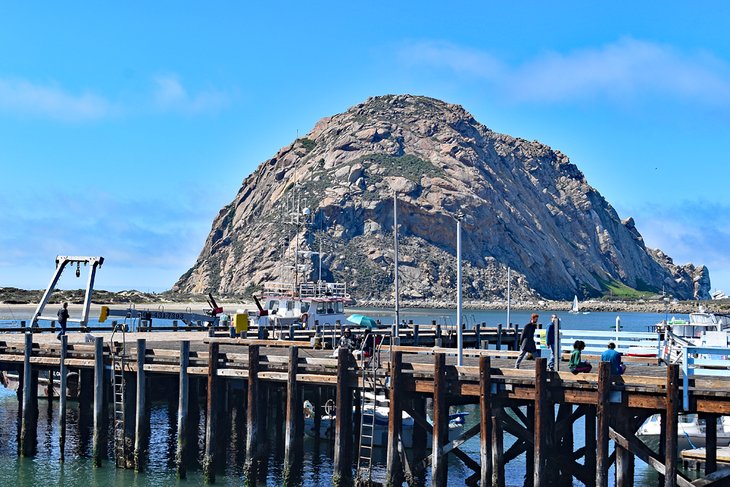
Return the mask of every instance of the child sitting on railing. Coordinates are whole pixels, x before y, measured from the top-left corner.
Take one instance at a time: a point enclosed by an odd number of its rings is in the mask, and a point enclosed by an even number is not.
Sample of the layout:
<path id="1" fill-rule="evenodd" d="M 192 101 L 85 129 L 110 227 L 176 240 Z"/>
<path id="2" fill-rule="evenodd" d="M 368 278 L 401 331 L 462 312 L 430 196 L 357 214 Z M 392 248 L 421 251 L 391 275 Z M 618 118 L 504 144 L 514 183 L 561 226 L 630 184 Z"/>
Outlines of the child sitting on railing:
<path id="1" fill-rule="evenodd" d="M 569 368 L 574 374 L 581 373 L 585 373 L 590 372 L 592 368 L 591 364 L 586 361 L 581 361 L 581 352 L 585 347 L 585 343 L 581 340 L 575 340 L 569 363 Z"/>

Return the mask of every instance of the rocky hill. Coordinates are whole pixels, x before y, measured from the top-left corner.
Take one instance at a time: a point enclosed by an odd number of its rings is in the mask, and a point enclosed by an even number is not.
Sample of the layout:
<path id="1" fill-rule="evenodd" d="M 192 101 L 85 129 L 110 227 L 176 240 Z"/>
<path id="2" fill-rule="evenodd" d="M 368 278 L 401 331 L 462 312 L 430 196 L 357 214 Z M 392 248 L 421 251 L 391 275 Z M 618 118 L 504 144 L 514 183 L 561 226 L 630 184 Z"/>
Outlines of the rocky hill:
<path id="1" fill-rule="evenodd" d="M 647 248 L 631 217 L 622 221 L 608 202 L 594 189 L 568 157 L 536 141 L 532 142 L 491 131 L 459 106 L 426 97 L 401 95 L 373 97 L 343 113 L 322 119 L 309 134 L 282 149 L 246 178 L 232 203 L 221 209 L 196 263 L 174 284 L 173 291 L 198 293 L 211 291 L 220 295 L 250 294 L 268 280 L 291 280 L 293 256 L 299 248 L 298 278 L 317 279 L 319 272 L 318 250 L 322 245 L 322 276 L 346 282 L 355 299 L 393 299 L 393 193 L 398 195 L 401 294 L 406 300 L 454 299 L 456 286 L 455 251 L 457 214 L 462 213 L 464 276 L 464 293 L 470 299 L 505 298 L 507 266 L 512 269 L 512 289 L 515 299 L 568 299 L 631 291 L 666 292 L 680 299 L 709 299 L 709 272 L 704 266 L 678 265 L 660 251 Z"/>

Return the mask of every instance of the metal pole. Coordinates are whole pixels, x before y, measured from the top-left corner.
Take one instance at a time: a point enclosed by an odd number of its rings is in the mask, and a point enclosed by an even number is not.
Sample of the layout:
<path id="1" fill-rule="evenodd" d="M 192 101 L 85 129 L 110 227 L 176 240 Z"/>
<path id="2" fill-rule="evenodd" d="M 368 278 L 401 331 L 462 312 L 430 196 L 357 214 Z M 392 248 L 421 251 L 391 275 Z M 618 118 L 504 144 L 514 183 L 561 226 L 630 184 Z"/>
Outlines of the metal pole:
<path id="1" fill-rule="evenodd" d="M 506 320 L 508 328 L 512 327 L 510 315 L 511 310 L 510 305 L 511 307 L 511 269 L 512 268 L 508 267 L 507 272 L 507 316 Z"/>
<path id="2" fill-rule="evenodd" d="M 399 337 L 400 312 L 399 307 L 399 276 L 398 271 L 399 267 L 398 240 L 397 203 L 397 194 L 394 190 L 394 207 L 393 211 L 394 215 L 394 261 L 395 271 L 394 275 L 395 287 L 395 322 L 394 337 Z"/>
<path id="3" fill-rule="evenodd" d="M 463 218 L 463 214 L 460 210 L 457 214 L 457 366 L 463 366 L 463 346 L 462 323 L 462 279 L 461 256 L 461 219 Z"/>

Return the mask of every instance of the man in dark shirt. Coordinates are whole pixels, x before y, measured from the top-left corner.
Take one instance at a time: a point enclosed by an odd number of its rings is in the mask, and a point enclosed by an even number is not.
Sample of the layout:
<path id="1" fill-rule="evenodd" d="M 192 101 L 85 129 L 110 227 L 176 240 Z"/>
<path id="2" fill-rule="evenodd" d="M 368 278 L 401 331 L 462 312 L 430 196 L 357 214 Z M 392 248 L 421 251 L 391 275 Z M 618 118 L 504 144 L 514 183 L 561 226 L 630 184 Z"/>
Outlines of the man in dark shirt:
<path id="1" fill-rule="evenodd" d="M 69 317 L 68 306 L 68 302 L 64 302 L 62 308 L 58 309 L 57 315 L 59 324 L 61 327 L 61 331 L 58 333 L 57 337 L 59 340 L 61 336 L 66 334 L 67 321 Z"/>

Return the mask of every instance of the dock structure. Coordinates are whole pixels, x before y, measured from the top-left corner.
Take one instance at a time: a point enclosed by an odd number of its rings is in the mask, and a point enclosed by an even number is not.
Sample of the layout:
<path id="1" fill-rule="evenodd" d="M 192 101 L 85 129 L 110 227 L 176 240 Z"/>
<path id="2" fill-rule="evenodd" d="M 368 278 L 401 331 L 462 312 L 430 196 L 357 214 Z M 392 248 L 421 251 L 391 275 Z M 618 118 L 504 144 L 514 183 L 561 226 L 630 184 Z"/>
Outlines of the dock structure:
<path id="1" fill-rule="evenodd" d="M 504 466 L 525 454 L 527 482 L 535 487 L 571 484 L 575 479 L 589 486 L 604 487 L 609 484 L 609 468 L 615 465 L 615 486 L 633 486 L 635 458 L 641 459 L 662 475 L 665 486 L 722 485 L 730 479 L 730 469 L 719 470 L 715 455 L 706 455 L 704 478 L 692 481 L 679 470 L 677 428 L 680 413 L 699 413 L 711 419 L 730 414 L 730 378 L 695 376 L 685 387 L 678 365 L 660 365 L 657 359 L 624 357 L 629 369 L 624 376 L 611 375 L 609 364 L 595 362 L 594 374 L 547 370 L 546 358 L 538 358 L 527 367 L 514 369 L 516 350 L 464 349 L 464 365 L 457 366 L 455 348 L 382 345 L 366 364 L 345 350 L 315 350 L 306 340 L 268 340 L 210 337 L 205 333 L 142 333 L 126 338 L 123 376 L 129 398 L 123 402 L 130 427 L 118 438 L 105 434 L 114 416 L 108 404 L 116 394 L 111 383 L 120 343 L 110 342 L 110 335 L 99 336 L 90 344 L 52 337 L 32 334 L 0 335 L 0 371 L 16 374 L 21 410 L 19 454 L 34 456 L 36 442 L 34 424 L 38 406 L 38 373 L 77 371 L 81 412 L 93 426 L 93 461 L 96 466 L 107 460 L 128 468 L 144 469 L 150 431 L 147 406 L 161 392 L 177 415 L 177 473 L 183 479 L 190 469 L 189 458 L 195 455 L 199 403 L 206 409 L 202 470 L 206 481 L 213 484 L 222 463 L 219 438 L 245 435 L 247 475 L 260 477 L 266 452 L 267 415 L 279 420 L 268 425 L 284 432 L 276 437 L 284 447 L 285 472 L 298 462 L 303 432 L 303 401 L 314 403 L 314 423 L 317 430 L 322 422 L 325 398 L 335 399 L 329 418 L 334 416 L 333 485 L 354 485 L 358 480 L 365 441 L 375 433 L 362 427 L 374 410 L 365 399 L 367 390 L 387 395 L 390 405 L 386 439 L 387 467 L 383 478 L 370 477 L 371 481 L 394 486 L 421 479 L 429 468 L 433 486 L 449 485 L 448 458 L 454 456 L 471 471 L 467 485 L 505 486 Z M 478 421 L 455 438 L 449 436 L 449 418 L 452 408 L 469 404 L 479 406 Z M 661 412 L 663 441 L 655 452 L 634 434 L 646 417 Z M 107 458 L 107 452 L 124 452 L 126 448 L 109 448 L 109 441 L 124 441 L 133 445 L 132 461 Z M 413 448 L 404 441 L 402 411 L 413 417 Z M 479 455 L 472 459 L 461 446 L 473 436 L 479 438 Z M 55 395 L 62 417 L 67 411 L 64 390 Z M 716 450 L 716 435 L 707 435 L 707 450 Z M 505 451 L 505 431 L 518 439 Z M 584 436 L 584 446 L 574 448 L 574 434 Z M 575 423 L 583 417 L 586 431 L 575 432 Z M 245 411 L 245 421 L 232 420 L 237 411 Z M 61 440 L 61 459 L 70 454 Z M 491 330 L 480 329 L 482 338 Z M 432 421 L 425 414 L 430 406 Z"/>

